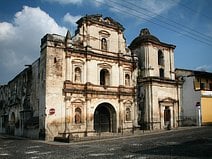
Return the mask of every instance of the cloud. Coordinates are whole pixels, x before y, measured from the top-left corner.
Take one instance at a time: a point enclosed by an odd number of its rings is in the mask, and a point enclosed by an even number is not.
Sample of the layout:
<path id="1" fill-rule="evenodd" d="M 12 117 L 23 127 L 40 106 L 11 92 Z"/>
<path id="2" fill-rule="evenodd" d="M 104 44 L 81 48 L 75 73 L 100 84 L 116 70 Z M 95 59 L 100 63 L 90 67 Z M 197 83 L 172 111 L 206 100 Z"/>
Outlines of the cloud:
<path id="1" fill-rule="evenodd" d="M 40 53 L 40 41 L 43 36 L 47 33 L 53 33 L 62 35 L 66 35 L 67 29 L 58 25 L 53 18 L 49 16 L 46 12 L 42 11 L 39 7 L 35 8 L 24 6 L 22 10 L 16 13 L 11 23 L 5 22 L 0 22 L 0 58 L 0 75 L 1 79 L 0 84 L 8 82 L 10 80 L 18 73 L 23 69 L 25 64 L 30 64 L 38 58 Z"/>
<path id="2" fill-rule="evenodd" d="M 195 70 L 202 71 L 212 72 L 212 65 L 203 65 L 196 67 Z"/>
<path id="3" fill-rule="evenodd" d="M 46 0 L 44 1 L 52 2 L 56 2 L 60 4 L 81 4 L 83 0 Z"/>
<path id="4" fill-rule="evenodd" d="M 142 0 L 142 1 L 140 4 L 139 1 L 137 0 L 137 3 L 135 3 L 139 5 L 139 7 L 146 8 L 150 11 L 156 14 L 161 14 L 170 10 L 170 9 L 178 4 L 178 0 L 174 1 L 166 0 L 162 1 L 154 0 L 149 1 L 151 0 Z"/>
<path id="5" fill-rule="evenodd" d="M 70 13 L 66 13 L 64 17 L 63 16 L 63 21 L 68 23 L 74 26 L 76 26 L 76 21 L 78 21 L 82 16 L 79 15 L 75 16 L 70 15 Z"/>
<path id="6" fill-rule="evenodd" d="M 104 0 L 94 0 L 92 1 L 93 3 L 96 7 L 100 7 L 104 2 Z"/>
<path id="7" fill-rule="evenodd" d="M 2 42 L 6 40 L 10 40 L 10 39 L 14 34 L 13 25 L 9 23 L 5 22 L 1 22 L 3 23 L 0 23 L 0 29 L 1 27 L 0 32 L 0 41 L 2 41 Z"/>
<path id="8" fill-rule="evenodd" d="M 58 3 L 62 5 L 74 4 L 75 5 L 80 5 L 84 3 L 91 3 L 91 5 L 93 5 L 97 7 L 101 6 L 101 2 L 105 1 L 103 0 L 44 0 L 44 1 L 52 3 Z"/>
<path id="9" fill-rule="evenodd" d="M 110 6 L 110 10 L 113 12 L 118 13 L 116 12 L 126 13 L 121 16 L 132 15 L 134 15 L 138 17 L 145 17 L 146 19 L 150 19 L 155 17 L 158 15 L 165 13 L 169 12 L 168 11 L 179 3 L 179 0 L 172 1 L 168 0 L 159 1 L 157 0 L 133 0 L 129 1 L 125 0 L 120 1 L 118 0 L 109 0 L 111 1 L 103 0 L 97 0 L 95 1 L 102 5 L 106 5 Z"/>

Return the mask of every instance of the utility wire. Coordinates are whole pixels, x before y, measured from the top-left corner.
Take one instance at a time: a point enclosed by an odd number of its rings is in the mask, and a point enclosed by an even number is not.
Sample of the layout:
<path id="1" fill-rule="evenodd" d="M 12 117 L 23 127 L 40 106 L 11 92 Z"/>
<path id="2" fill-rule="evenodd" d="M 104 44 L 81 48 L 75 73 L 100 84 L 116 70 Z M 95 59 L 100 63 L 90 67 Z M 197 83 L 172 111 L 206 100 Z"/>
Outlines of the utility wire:
<path id="1" fill-rule="evenodd" d="M 153 21 L 148 18 L 143 17 L 142 18 L 141 12 L 136 11 L 129 7 L 114 1 L 110 0 L 107 1 L 114 2 L 112 3 L 119 5 L 117 6 L 121 6 L 126 9 L 131 10 L 131 12 L 126 11 L 122 12 L 124 11 L 115 5 L 113 5 L 109 3 L 107 3 L 103 1 L 95 0 L 97 3 L 100 3 L 108 6 L 111 7 L 116 10 L 116 11 L 127 15 L 131 15 L 143 20 L 147 21 L 158 26 L 160 26 L 169 30 L 177 33 L 186 37 L 188 37 L 194 40 L 198 41 L 207 45 L 212 46 L 212 44 L 205 41 L 199 39 L 191 35 L 179 32 L 178 30 L 168 27 L 165 25 L 161 25 L 160 23 Z M 148 17 L 149 17 L 151 16 L 143 13 L 142 14 L 143 14 L 147 16 Z M 170 25 L 169 23 L 169 25 L 166 23 L 169 27 Z M 164 23 L 163 21 L 162 23 Z M 176 29 L 176 26 L 175 27 Z"/>
<path id="2" fill-rule="evenodd" d="M 182 2 L 178 2 L 178 4 L 185 8 L 186 9 L 187 9 L 196 14 L 197 14 L 196 10 L 193 9 L 189 7 L 183 3 Z M 212 20 L 212 17 L 209 16 L 205 14 L 199 13 L 200 15 L 210 20 Z M 175 0 L 170 0 L 173 1 L 177 1 Z"/>
<path id="3" fill-rule="evenodd" d="M 160 17 L 164 19 L 166 19 L 174 24 L 175 25 L 170 24 L 166 22 L 163 23 L 165 23 L 172 26 L 180 29 L 184 31 L 193 35 L 194 36 L 201 36 L 201 38 L 207 40 L 205 41 L 210 41 L 212 44 L 212 37 L 207 36 L 209 35 L 203 34 L 203 33 L 196 30 L 190 27 L 188 27 L 184 25 L 173 20 L 161 15 L 155 13 L 150 10 L 147 9 L 139 6 L 138 5 L 136 6 L 131 2 L 124 0 L 125 2 L 126 3 L 130 5 L 132 5 L 132 7 L 135 7 L 139 9 L 139 11 L 142 10 L 149 12 L 158 17 Z M 141 13 L 143 13 L 142 11 Z"/>
<path id="4" fill-rule="evenodd" d="M 161 19 L 156 19 L 162 23 L 166 24 L 166 26 L 162 25 L 161 26 L 173 31 L 184 36 L 189 37 L 195 40 L 199 41 L 208 45 L 212 45 L 212 43 L 208 42 L 209 41 L 207 38 L 205 42 L 203 39 L 206 39 L 202 37 L 201 40 L 198 38 L 196 37 L 200 35 L 194 35 L 190 33 L 188 33 L 188 31 L 182 29 L 176 26 L 177 25 L 169 24 L 168 22 L 160 20 Z M 142 14 L 148 17 L 148 18 L 143 18 L 143 19 L 152 23 L 156 23 L 149 19 L 150 16 L 151 19 L 151 16 L 146 13 L 140 12 L 142 11 L 132 10 L 134 11 L 138 13 L 139 13 L 139 17 L 141 18 L 140 14 L 141 15 Z M 129 10 L 129 9 L 131 10 L 133 9 L 127 6 L 122 3 L 118 3 L 118 2 L 111 0 L 107 0 L 119 6 L 121 6 Z M 178 31 L 179 29 L 183 30 L 184 33 Z M 167 25 L 170 26 L 172 27 L 170 28 L 168 28 Z M 157 24 L 158 26 L 158 23 Z M 176 29 L 173 29 L 174 28 Z"/>

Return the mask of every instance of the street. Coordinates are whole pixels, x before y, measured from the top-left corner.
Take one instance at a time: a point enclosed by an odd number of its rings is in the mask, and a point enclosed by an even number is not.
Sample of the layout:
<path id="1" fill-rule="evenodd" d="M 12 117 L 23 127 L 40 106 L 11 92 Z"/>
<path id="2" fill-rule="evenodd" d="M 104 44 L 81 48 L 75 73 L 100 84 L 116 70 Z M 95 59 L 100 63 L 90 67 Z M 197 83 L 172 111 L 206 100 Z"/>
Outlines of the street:
<path id="1" fill-rule="evenodd" d="M 3 159 L 18 158 L 25 159 L 41 159 L 43 158 L 48 159 L 52 158 L 57 159 L 66 159 L 71 158 L 75 159 L 88 158 L 109 158 L 132 159 L 163 158 L 187 158 L 185 159 L 193 158 L 212 158 L 212 127 L 192 127 L 188 128 L 180 128 L 176 130 L 165 131 L 146 133 L 142 132 L 133 136 L 126 136 L 120 137 L 113 139 L 106 139 L 91 141 L 85 141 L 68 143 L 48 142 L 37 140 L 31 140 L 20 138 L 16 138 L 5 135 L 0 134 L 0 158 Z"/>

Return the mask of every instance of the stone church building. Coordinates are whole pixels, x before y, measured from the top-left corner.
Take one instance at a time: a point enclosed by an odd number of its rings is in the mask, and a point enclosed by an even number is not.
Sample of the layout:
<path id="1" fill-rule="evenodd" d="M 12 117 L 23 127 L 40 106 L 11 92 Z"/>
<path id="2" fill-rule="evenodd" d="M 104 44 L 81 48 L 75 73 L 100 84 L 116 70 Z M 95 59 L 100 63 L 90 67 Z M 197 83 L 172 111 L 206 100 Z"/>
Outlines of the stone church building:
<path id="1" fill-rule="evenodd" d="M 39 138 L 51 141 L 59 137 L 69 138 L 76 137 L 94 136 L 100 133 L 104 135 L 112 133 L 120 133 L 134 131 L 136 128 L 141 129 L 163 129 L 167 127 L 177 127 L 180 113 L 180 84 L 175 80 L 174 65 L 174 45 L 166 44 L 161 42 L 149 33 L 148 29 L 143 29 L 140 35 L 132 41 L 131 45 L 127 49 L 124 33 L 124 27 L 119 23 L 109 17 L 104 17 L 98 15 L 86 15 L 77 21 L 78 26 L 73 37 L 68 30 L 65 37 L 60 35 L 52 34 L 45 35 L 41 40 L 41 46 L 40 57 L 33 63 L 20 73 L 6 85 L 0 86 L 0 132 L 4 132 L 19 136 L 24 136 L 34 138 Z"/>

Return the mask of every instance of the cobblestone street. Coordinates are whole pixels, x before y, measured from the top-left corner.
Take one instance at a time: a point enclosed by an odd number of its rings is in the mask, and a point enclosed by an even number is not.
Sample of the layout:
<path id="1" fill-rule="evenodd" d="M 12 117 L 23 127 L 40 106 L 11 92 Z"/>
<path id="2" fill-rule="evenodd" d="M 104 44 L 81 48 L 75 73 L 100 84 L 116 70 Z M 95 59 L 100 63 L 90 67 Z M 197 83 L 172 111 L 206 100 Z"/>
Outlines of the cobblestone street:
<path id="1" fill-rule="evenodd" d="M 0 158 L 4 159 L 21 158 L 31 159 L 42 158 L 48 159 L 53 158 L 58 159 L 75 158 L 73 159 L 82 158 L 125 158 L 139 159 L 156 158 L 212 158 L 212 127 L 194 127 L 192 128 L 180 128 L 176 130 L 165 131 L 155 132 L 147 132 L 129 136 L 123 136 L 115 138 L 97 140 L 93 141 L 84 141 L 68 143 L 50 142 L 31 140 L 20 138 L 13 137 L 1 134 L 0 137 Z"/>

